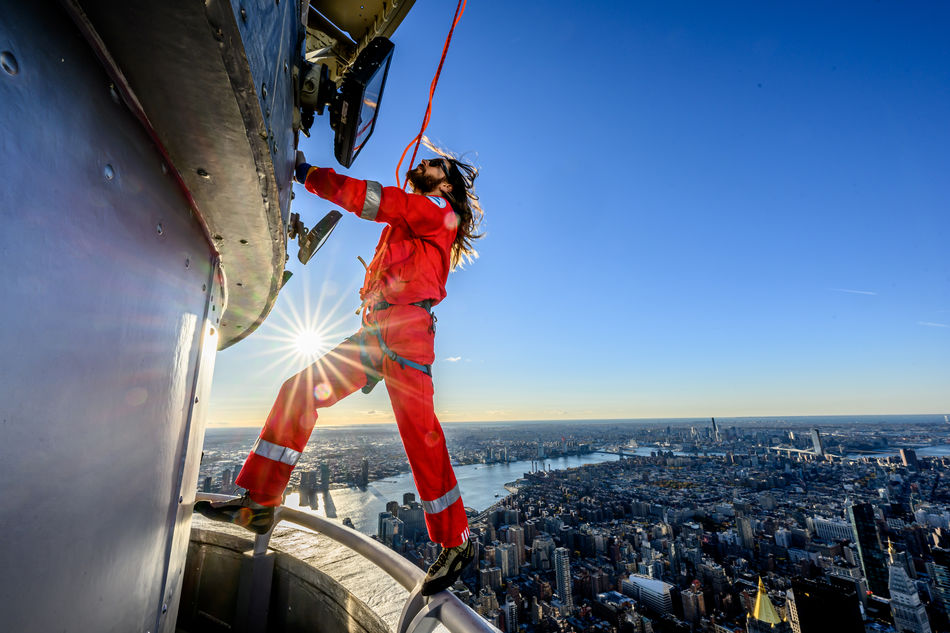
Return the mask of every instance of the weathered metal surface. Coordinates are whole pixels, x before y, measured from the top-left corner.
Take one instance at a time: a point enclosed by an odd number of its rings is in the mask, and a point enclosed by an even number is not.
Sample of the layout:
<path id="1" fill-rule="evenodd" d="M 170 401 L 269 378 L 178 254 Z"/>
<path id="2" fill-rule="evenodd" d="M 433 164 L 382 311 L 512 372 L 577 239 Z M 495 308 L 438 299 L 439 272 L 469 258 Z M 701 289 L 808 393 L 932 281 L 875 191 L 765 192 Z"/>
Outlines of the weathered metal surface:
<path id="1" fill-rule="evenodd" d="M 0 610 L 5 631 L 173 631 L 203 431 L 202 406 L 207 400 L 215 348 L 215 334 L 224 296 L 214 253 L 182 192 L 141 125 L 120 100 L 102 66 L 60 4 L 46 1 L 3 2 L 0 32 L 0 164 L 5 186 L 0 187 L 0 295 L 5 301 L 0 323 L 0 472 L 5 506 L 0 516 Z"/>
<path id="2" fill-rule="evenodd" d="M 372 565 L 325 538 L 295 530 L 286 530 L 305 542 L 313 554 L 322 556 L 336 566 L 330 569 L 299 560 L 297 556 L 282 552 L 271 552 L 272 589 L 264 598 L 269 600 L 266 630 L 291 632 L 332 631 L 347 631 L 367 633 L 388 633 L 391 629 L 374 605 L 365 603 L 365 595 L 371 588 L 386 589 L 390 597 L 402 589 Z M 247 614 L 239 598 L 250 541 L 239 536 L 206 529 L 194 529 L 189 549 L 184 591 L 179 616 L 181 630 L 196 631 L 239 630 Z M 195 522 L 206 524 L 199 516 Z"/>
<path id="3" fill-rule="evenodd" d="M 274 304 L 286 256 L 286 236 L 296 135 L 292 126 L 294 102 L 292 75 L 304 43 L 297 2 L 201 0 L 172 0 L 165 2 L 129 3 L 122 0 L 83 0 L 81 6 L 126 78 L 184 181 L 212 235 L 227 282 L 228 305 L 221 325 L 220 348 L 226 347 L 251 333 L 264 319 Z"/>
<path id="4" fill-rule="evenodd" d="M 307 53 L 329 48 L 322 61 L 329 66 L 332 79 L 337 80 L 375 36 L 390 38 L 414 4 L 414 0 L 375 0 L 367 1 L 337 0 L 315 0 L 307 18 Z"/>

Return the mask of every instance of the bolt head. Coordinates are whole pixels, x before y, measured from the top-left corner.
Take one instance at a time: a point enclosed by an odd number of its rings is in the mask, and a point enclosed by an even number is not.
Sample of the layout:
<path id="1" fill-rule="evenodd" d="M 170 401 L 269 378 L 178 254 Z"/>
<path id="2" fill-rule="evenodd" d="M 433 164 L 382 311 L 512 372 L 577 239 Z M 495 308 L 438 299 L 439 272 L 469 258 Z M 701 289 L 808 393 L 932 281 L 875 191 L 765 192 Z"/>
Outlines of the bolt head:
<path id="1" fill-rule="evenodd" d="M 111 164 L 106 164 L 103 169 L 103 174 L 105 179 L 109 181 L 113 180 L 115 176 L 115 171 Z"/>
<path id="2" fill-rule="evenodd" d="M 11 51 L 2 51 L 0 54 L 0 66 L 8 75 L 14 76 L 19 73 L 18 61 Z"/>

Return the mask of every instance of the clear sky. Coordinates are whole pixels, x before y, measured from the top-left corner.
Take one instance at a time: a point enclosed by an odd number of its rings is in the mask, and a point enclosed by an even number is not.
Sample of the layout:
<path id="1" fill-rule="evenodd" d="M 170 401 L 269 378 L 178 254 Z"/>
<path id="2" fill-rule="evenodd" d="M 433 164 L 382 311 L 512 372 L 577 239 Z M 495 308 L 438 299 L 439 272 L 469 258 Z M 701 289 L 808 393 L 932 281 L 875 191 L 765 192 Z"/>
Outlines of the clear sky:
<path id="1" fill-rule="evenodd" d="M 480 260 L 449 278 L 448 297 L 437 309 L 436 411 L 442 421 L 901 413 L 950 413 L 950 41 L 950 4 L 934 2 L 746 3 L 670 2 L 511 2 L 470 0 L 454 37 L 435 99 L 428 135 L 482 168 L 477 185 L 486 213 Z M 304 269 L 291 245 L 290 269 L 295 273 L 265 324 L 247 340 L 217 355 L 210 425 L 261 425 L 281 383 L 307 362 L 293 353 L 287 332 L 303 322 L 320 325 L 325 350 L 356 330 L 362 267 L 355 256 L 370 260 L 381 226 L 346 214 L 327 244 Z M 334 164 L 329 124 L 318 117 L 312 138 L 301 140 L 309 162 L 391 186 L 401 150 L 418 130 L 455 2 L 419 0 L 392 39 L 397 46 L 375 134 L 350 171 Z M 381 386 L 368 396 L 358 393 L 321 414 L 318 425 L 393 421 L 385 390 Z M 293 208 L 311 225 L 333 207 L 297 186 Z"/>

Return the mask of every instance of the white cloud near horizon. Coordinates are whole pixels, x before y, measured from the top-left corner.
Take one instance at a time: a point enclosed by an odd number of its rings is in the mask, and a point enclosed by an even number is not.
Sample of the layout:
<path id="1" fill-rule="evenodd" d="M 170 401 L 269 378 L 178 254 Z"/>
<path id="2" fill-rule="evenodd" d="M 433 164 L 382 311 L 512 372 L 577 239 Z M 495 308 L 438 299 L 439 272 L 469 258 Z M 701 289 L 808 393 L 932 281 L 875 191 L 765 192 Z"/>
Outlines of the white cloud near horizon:
<path id="1" fill-rule="evenodd" d="M 950 325 L 942 323 L 922 321 L 918 321 L 918 325 L 930 327 L 946 328 L 950 327 Z"/>
<path id="2" fill-rule="evenodd" d="M 835 288 L 830 289 L 837 292 L 853 294 L 866 295 L 875 296 L 879 293 L 873 291 L 859 290 L 851 289 Z"/>
<path id="3" fill-rule="evenodd" d="M 450 357 L 446 357 L 444 360 L 447 362 L 457 362 L 461 360 L 463 358 L 460 356 L 454 356 Z"/>

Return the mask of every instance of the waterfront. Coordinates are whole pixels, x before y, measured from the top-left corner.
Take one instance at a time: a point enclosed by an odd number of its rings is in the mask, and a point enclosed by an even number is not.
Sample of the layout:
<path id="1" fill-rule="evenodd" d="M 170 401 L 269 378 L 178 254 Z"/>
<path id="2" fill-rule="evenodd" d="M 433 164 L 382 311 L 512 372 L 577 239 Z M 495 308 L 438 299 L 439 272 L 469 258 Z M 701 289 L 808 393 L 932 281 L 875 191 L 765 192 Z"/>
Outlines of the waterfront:
<path id="1" fill-rule="evenodd" d="M 299 508 L 307 512 L 340 520 L 349 517 L 358 531 L 371 535 L 376 533 L 379 513 L 385 511 L 386 502 L 397 501 L 402 504 L 403 493 L 416 491 L 411 474 L 406 474 L 371 482 L 364 490 L 355 486 L 333 489 L 326 493 L 318 493 L 319 506 L 315 509 Z M 517 461 L 508 463 L 480 464 L 456 466 L 455 471 L 465 505 L 480 512 L 511 493 L 503 486 L 524 476 L 524 472 L 531 472 L 533 461 Z M 562 470 L 585 465 L 619 460 L 617 455 L 602 453 L 592 453 L 583 455 L 544 460 L 544 470 Z M 299 504 L 299 494 L 288 494 L 285 504 L 289 507 L 297 508 Z M 534 462 L 537 468 L 541 462 Z"/>

